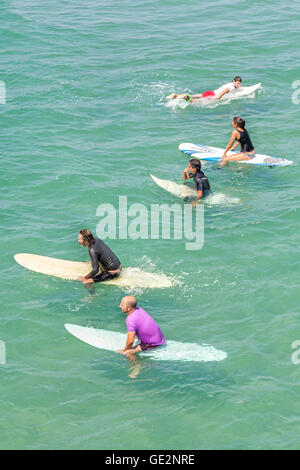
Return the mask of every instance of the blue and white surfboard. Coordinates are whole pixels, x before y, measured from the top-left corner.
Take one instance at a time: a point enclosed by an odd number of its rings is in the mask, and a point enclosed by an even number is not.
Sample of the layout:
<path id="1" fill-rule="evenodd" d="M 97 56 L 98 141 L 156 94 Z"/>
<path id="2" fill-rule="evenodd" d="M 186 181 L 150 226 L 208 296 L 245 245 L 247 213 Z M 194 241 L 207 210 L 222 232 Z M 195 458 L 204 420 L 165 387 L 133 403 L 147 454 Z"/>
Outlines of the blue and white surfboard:
<path id="1" fill-rule="evenodd" d="M 181 143 L 178 149 L 190 157 L 199 159 L 204 160 L 216 162 L 220 161 L 224 152 L 224 149 L 203 145 L 198 144 L 186 143 Z M 240 163 L 263 166 L 285 166 L 289 165 L 294 162 L 283 158 L 279 158 L 273 157 L 266 155 L 256 154 L 255 157 L 250 160 L 246 160 L 236 161 Z M 226 154 L 229 156 L 239 153 L 240 152 L 230 151 Z"/>

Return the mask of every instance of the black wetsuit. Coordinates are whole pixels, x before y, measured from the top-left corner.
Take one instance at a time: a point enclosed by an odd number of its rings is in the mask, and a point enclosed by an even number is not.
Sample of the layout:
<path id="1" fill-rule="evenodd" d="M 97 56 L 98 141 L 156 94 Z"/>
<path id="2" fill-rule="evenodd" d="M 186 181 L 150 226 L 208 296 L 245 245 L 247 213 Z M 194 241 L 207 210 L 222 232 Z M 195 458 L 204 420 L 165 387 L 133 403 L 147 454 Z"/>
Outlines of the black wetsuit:
<path id="1" fill-rule="evenodd" d="M 209 192 L 210 188 L 210 185 L 208 180 L 204 173 L 201 170 L 196 173 L 195 174 L 191 173 L 189 175 L 194 178 L 195 183 L 197 191 L 202 191 L 203 193 L 203 195 L 205 195 Z"/>
<path id="2" fill-rule="evenodd" d="M 92 271 L 85 278 L 92 278 L 94 282 L 102 282 L 117 277 L 121 272 L 114 273 L 110 273 L 107 271 L 114 271 L 119 269 L 121 265 L 120 261 L 117 257 L 112 251 L 101 239 L 95 238 L 93 242 L 89 246 L 89 253 L 92 263 Z M 101 272 L 98 274 L 100 267 Z"/>
<path id="3" fill-rule="evenodd" d="M 240 143 L 241 147 L 241 152 L 246 152 L 244 153 L 252 152 L 254 149 L 254 147 L 252 143 L 249 135 L 246 129 L 242 130 L 244 131 L 238 131 L 240 135 L 240 139 L 236 139 L 236 141 Z"/>

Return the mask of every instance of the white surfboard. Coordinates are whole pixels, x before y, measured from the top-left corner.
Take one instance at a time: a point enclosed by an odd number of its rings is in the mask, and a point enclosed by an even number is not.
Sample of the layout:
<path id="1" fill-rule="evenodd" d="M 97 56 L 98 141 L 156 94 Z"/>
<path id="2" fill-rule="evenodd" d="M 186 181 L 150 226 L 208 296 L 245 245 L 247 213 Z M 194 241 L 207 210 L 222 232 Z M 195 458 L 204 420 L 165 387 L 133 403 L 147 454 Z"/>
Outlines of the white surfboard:
<path id="1" fill-rule="evenodd" d="M 179 146 L 179 150 L 187 155 L 192 158 L 197 158 L 203 160 L 212 161 L 216 162 L 221 160 L 224 152 L 224 149 L 203 145 L 198 144 L 186 143 L 181 143 Z M 289 165 L 294 162 L 283 158 L 278 158 L 260 154 L 256 154 L 256 156 L 250 160 L 241 160 L 235 162 L 246 164 L 264 166 L 285 166 Z M 226 154 L 230 156 L 240 152 L 234 151 L 230 151 Z"/>
<path id="2" fill-rule="evenodd" d="M 159 186 L 170 193 L 178 197 L 182 198 L 191 197 L 195 197 L 196 195 L 196 190 L 193 188 L 189 186 L 182 184 L 178 184 L 172 181 L 162 179 L 158 178 L 151 174 L 150 175 L 151 177 L 154 182 Z"/>
<path id="3" fill-rule="evenodd" d="M 148 350 L 139 354 L 154 360 L 181 361 L 191 361 L 202 362 L 219 361 L 224 360 L 227 356 L 226 352 L 215 349 L 213 346 L 205 344 L 202 345 L 193 343 L 184 343 L 168 340 L 166 344 L 158 348 Z M 74 336 L 84 342 L 97 348 L 116 352 L 125 347 L 127 335 L 122 333 L 109 331 L 101 329 L 97 329 L 70 324 L 65 324 L 65 328 Z"/>
<path id="4" fill-rule="evenodd" d="M 91 262 L 78 262 L 70 261 L 26 253 L 20 253 L 13 256 L 17 263 L 30 270 L 40 273 L 68 280 L 75 280 L 79 277 L 87 275 L 91 270 Z M 121 288 L 125 287 L 134 288 L 164 288 L 171 287 L 175 282 L 163 274 L 159 274 L 143 271 L 138 268 L 129 268 L 122 269 L 120 276 L 114 279 L 105 282 L 105 284 L 117 286 Z"/>
<path id="5" fill-rule="evenodd" d="M 197 193 L 196 189 L 191 187 L 184 184 L 179 184 L 172 181 L 162 179 L 158 178 L 151 174 L 150 176 L 156 184 L 168 192 L 180 198 L 184 198 L 191 197 L 195 198 Z M 211 205 L 228 205 L 241 203 L 239 198 L 229 197 L 222 193 L 210 193 L 204 198 L 199 201 Z"/>
<path id="6" fill-rule="evenodd" d="M 219 100 L 215 100 L 214 97 L 200 98 L 191 103 L 181 98 L 176 98 L 167 100 L 167 107 L 177 107 L 184 108 L 190 104 L 193 105 L 209 105 L 213 103 L 215 105 L 219 104 L 225 101 L 228 102 L 235 99 L 239 99 L 243 97 L 249 96 L 253 94 L 262 87 L 261 83 L 258 83 L 251 86 L 247 86 L 239 87 L 239 89 L 235 89 L 230 92 L 226 94 Z M 192 96 L 194 93 L 188 93 Z"/>
<path id="7" fill-rule="evenodd" d="M 224 95 L 221 99 L 238 99 L 245 96 L 249 96 L 260 88 L 261 88 L 261 83 L 256 84 L 251 86 L 242 86 L 237 89 L 235 89 L 228 93 Z"/>

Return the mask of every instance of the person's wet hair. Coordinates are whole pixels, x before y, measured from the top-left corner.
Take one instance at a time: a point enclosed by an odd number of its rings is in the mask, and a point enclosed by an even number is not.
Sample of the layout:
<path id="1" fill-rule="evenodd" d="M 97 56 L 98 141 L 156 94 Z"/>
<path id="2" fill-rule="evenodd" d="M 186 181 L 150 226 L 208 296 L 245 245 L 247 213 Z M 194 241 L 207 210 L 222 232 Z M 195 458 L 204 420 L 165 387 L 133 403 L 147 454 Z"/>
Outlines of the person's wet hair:
<path id="1" fill-rule="evenodd" d="M 234 77 L 233 81 L 238 81 L 242 82 L 242 78 L 239 76 L 235 76 L 237 77 Z"/>
<path id="2" fill-rule="evenodd" d="M 191 159 L 189 162 L 192 167 L 192 168 L 196 168 L 198 173 L 201 169 L 201 164 L 200 160 L 196 159 Z"/>
<path id="3" fill-rule="evenodd" d="M 233 118 L 234 123 L 239 127 L 242 129 L 246 128 L 245 127 L 245 120 L 239 116 L 237 116 Z"/>
<path id="4" fill-rule="evenodd" d="M 79 233 L 82 235 L 84 240 L 89 244 L 93 241 L 95 240 L 95 239 L 91 231 L 87 229 L 82 229 Z"/>

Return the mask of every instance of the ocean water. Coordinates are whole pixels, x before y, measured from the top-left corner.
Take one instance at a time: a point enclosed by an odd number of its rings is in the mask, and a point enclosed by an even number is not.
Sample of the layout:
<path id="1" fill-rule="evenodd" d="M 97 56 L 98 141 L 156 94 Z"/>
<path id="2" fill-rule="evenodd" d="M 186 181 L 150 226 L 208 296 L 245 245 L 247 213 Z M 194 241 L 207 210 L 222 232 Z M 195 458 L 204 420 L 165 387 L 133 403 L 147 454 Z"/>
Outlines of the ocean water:
<path id="1" fill-rule="evenodd" d="M 300 365 L 292 361 L 292 342 L 300 340 L 299 325 L 299 167 L 299 43 L 300 2 L 282 2 L 242 1 L 235 5 L 226 0 L 208 2 L 87 0 L 83 2 L 50 0 L 4 0 L 1 17 L 1 58 L 0 79 L 6 86 L 6 104 L 0 104 L 1 206 L 2 231 L 0 257 L 2 266 L 0 336 L 6 347 L 6 364 L 0 364 L 1 395 L 0 442 L 1 449 L 295 449 L 299 447 L 299 417 Z M 257 152 L 294 160 L 294 165 L 282 168 L 262 168 L 233 163 L 220 171 L 213 162 L 203 165 L 214 192 L 226 195 L 222 204 L 204 204 L 204 247 L 198 251 L 185 250 L 185 240 L 118 239 L 106 241 L 125 264 L 174 277 L 178 282 L 171 289 L 141 289 L 130 291 L 156 320 L 169 340 L 212 345 L 228 354 L 223 362 L 162 362 L 142 358 L 134 365 L 122 356 L 90 347 L 70 335 L 64 328 L 65 322 L 122 332 L 126 325 L 118 303 L 128 291 L 100 284 L 91 292 L 78 283 L 31 272 L 14 263 L 14 253 L 25 252 L 79 261 L 88 260 L 88 253 L 77 244 L 78 230 L 86 227 L 95 232 L 98 222 L 97 207 L 104 202 L 117 207 L 119 195 L 128 196 L 128 204 L 180 204 L 184 202 L 155 185 L 149 174 L 178 182 L 188 161 L 177 149 L 180 142 L 195 142 L 224 148 L 230 137 L 232 116 L 239 114 L 244 118 Z M 264 88 L 254 96 L 211 107 L 168 108 L 164 97 L 175 91 L 202 92 L 230 81 L 236 75 L 241 75 L 246 85 L 261 82 Z M 238 204 L 226 204 L 226 197 L 240 200 Z"/>

